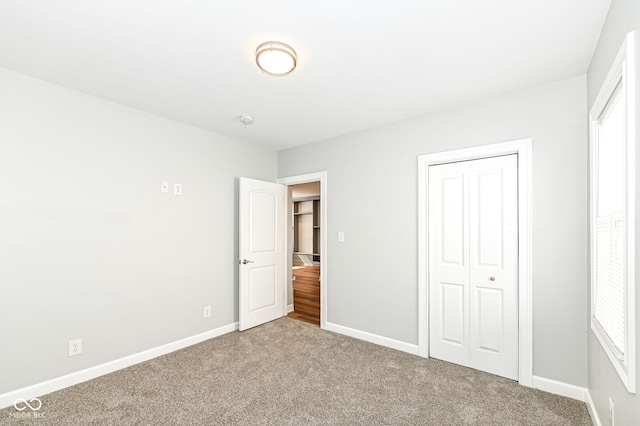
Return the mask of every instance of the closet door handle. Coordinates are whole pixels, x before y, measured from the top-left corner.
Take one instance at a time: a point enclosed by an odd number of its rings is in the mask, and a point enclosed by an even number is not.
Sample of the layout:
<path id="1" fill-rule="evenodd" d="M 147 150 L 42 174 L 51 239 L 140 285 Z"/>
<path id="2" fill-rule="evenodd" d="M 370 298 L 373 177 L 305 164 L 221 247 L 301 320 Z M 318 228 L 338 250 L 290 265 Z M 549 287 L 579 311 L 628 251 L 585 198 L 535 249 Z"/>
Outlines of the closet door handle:
<path id="1" fill-rule="evenodd" d="M 238 263 L 244 264 L 253 263 L 255 262 L 250 260 L 244 259 L 243 259 Z"/>

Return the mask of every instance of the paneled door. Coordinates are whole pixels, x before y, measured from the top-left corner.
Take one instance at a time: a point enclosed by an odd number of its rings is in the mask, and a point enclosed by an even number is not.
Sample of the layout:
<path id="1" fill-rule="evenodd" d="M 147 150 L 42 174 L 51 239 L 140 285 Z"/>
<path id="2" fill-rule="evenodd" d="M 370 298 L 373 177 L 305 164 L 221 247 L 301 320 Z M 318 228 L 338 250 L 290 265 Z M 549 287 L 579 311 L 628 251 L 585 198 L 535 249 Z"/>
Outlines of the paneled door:
<path id="1" fill-rule="evenodd" d="M 518 380 L 518 315 L 517 154 L 511 155 L 429 166 L 428 220 L 429 286 L 430 356 L 512 379 Z"/>
<path id="2" fill-rule="evenodd" d="M 239 178 L 239 330 L 244 330 L 284 316 L 285 260 L 284 232 L 286 207 L 284 195 L 284 185 L 245 178 Z"/>

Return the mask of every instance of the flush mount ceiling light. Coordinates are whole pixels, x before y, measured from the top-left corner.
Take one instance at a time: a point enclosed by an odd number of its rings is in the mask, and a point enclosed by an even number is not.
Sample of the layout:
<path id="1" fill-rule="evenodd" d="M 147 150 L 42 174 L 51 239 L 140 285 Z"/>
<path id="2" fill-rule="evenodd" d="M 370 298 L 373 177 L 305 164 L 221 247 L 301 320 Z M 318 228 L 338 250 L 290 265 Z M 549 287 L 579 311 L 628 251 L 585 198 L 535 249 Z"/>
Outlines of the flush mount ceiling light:
<path id="1" fill-rule="evenodd" d="M 290 74 L 295 70 L 297 63 L 297 56 L 295 50 L 287 44 L 275 41 L 271 41 L 260 44 L 256 50 L 256 63 L 263 72 L 273 76 L 285 76 Z"/>

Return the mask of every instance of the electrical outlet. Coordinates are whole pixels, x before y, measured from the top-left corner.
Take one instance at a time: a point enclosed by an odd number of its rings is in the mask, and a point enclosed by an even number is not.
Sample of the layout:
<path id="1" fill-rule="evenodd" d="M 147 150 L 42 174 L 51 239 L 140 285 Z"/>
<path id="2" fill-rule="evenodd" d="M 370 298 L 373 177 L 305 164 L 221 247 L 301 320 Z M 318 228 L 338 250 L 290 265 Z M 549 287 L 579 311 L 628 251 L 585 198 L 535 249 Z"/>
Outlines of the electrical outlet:
<path id="1" fill-rule="evenodd" d="M 212 317 L 211 316 L 211 306 L 205 306 L 204 309 L 203 317 L 206 318 Z"/>
<path id="2" fill-rule="evenodd" d="M 82 353 L 82 339 L 76 339 L 74 340 L 70 340 L 68 343 L 68 354 L 70 357 L 73 356 L 78 355 Z"/>
<path id="3" fill-rule="evenodd" d="M 169 193 L 169 182 L 167 181 L 161 181 L 161 183 L 160 187 L 161 193 Z"/>
<path id="4" fill-rule="evenodd" d="M 613 402 L 611 398 L 609 398 L 609 421 L 611 426 L 614 426 L 614 418 L 615 420 L 614 413 L 614 406 Z"/>

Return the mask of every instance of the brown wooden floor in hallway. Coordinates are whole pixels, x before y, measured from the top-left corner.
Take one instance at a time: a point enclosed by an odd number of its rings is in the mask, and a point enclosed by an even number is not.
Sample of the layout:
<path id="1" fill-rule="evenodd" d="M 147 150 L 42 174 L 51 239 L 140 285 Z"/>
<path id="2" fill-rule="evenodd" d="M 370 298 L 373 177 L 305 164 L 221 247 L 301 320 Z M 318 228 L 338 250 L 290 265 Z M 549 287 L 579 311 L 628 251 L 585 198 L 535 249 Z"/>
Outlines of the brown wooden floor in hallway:
<path id="1" fill-rule="evenodd" d="M 304 266 L 300 267 L 296 265 L 291 273 L 295 278 L 293 281 L 293 295 L 294 311 L 288 314 L 289 317 L 320 326 L 320 266 Z"/>

